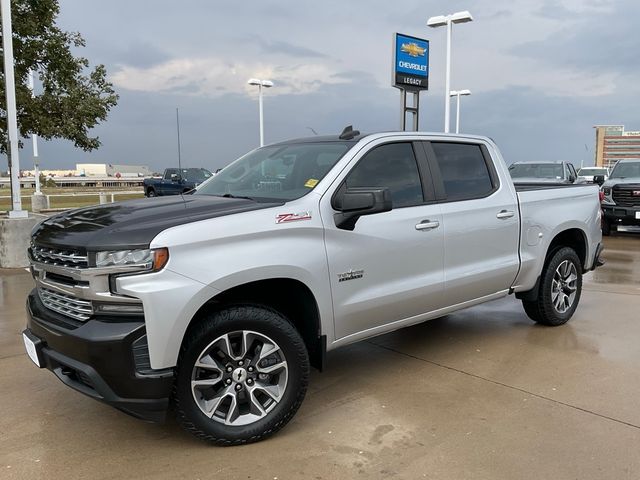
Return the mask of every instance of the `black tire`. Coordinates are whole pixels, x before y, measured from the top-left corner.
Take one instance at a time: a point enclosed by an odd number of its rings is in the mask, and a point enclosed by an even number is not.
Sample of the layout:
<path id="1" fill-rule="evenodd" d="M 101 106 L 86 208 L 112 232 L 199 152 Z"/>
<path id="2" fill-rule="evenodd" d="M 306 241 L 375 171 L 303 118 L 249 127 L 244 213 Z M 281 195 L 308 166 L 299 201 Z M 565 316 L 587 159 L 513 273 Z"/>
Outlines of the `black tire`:
<path id="1" fill-rule="evenodd" d="M 146 196 L 150 198 L 152 197 L 156 197 L 157 196 L 155 190 L 153 188 L 149 188 L 148 190 L 147 188 Z"/>
<path id="2" fill-rule="evenodd" d="M 605 236 L 609 236 L 611 233 L 612 228 L 611 224 L 608 220 L 604 219 L 602 221 L 602 235 Z"/>
<path id="3" fill-rule="evenodd" d="M 557 326 L 565 324 L 573 315 L 579 303 L 582 285 L 582 268 L 580 260 L 575 251 L 569 247 L 563 247 L 553 253 L 546 263 L 542 273 L 539 288 L 537 299 L 532 301 L 524 300 L 522 301 L 524 309 L 529 318 L 537 323 L 548 326 Z M 559 311 L 554 304 L 554 277 L 557 273 L 557 269 L 566 261 L 573 265 L 576 277 L 575 282 L 575 295 L 569 307 L 564 311 Z M 567 290 L 561 288 L 561 294 L 566 295 Z M 565 303 L 561 307 L 566 307 Z"/>
<path id="4" fill-rule="evenodd" d="M 178 420 L 185 429 L 199 438 L 221 446 L 228 446 L 256 442 L 264 439 L 278 431 L 288 423 L 298 410 L 306 394 L 309 374 L 309 358 L 304 342 L 299 333 L 289 321 L 279 313 L 267 307 L 256 305 L 236 305 L 212 312 L 201 318 L 195 326 L 188 333 L 183 343 L 178 361 L 176 379 L 174 386 L 173 399 Z M 224 417 L 214 412 L 211 417 L 207 416 L 195 400 L 196 393 L 192 392 L 192 381 L 195 370 L 195 363 L 219 337 L 229 334 L 230 339 L 239 331 L 250 331 L 266 337 L 278 346 L 283 355 L 287 369 L 286 384 L 280 400 L 261 418 L 246 425 L 229 425 L 224 422 Z M 242 400 L 233 393 L 228 394 L 234 396 L 239 405 Z M 258 376 L 255 372 L 255 387 L 258 387 Z M 248 396 L 249 387 L 245 384 L 246 391 Z M 227 360 L 219 360 L 221 364 Z"/>

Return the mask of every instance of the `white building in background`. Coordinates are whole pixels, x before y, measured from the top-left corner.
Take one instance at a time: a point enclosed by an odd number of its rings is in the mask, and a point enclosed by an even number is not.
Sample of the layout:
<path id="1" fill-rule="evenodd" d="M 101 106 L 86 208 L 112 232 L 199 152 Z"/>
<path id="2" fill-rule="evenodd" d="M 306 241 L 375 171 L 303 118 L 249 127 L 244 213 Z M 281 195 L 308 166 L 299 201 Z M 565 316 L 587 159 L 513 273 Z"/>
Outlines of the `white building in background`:
<path id="1" fill-rule="evenodd" d="M 152 172 L 148 166 L 126 165 L 104 164 L 76 164 L 76 174 L 80 176 L 98 176 L 121 177 L 147 177 L 152 175 Z"/>

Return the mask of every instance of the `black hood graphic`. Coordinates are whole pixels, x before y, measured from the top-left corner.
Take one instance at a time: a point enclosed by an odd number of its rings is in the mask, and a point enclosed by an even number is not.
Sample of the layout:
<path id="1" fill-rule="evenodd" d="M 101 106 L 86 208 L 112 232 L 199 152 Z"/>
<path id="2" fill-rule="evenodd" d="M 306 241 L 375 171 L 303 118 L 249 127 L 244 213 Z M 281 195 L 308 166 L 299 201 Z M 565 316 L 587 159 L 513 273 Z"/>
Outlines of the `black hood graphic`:
<path id="1" fill-rule="evenodd" d="M 152 240 L 158 233 L 171 227 L 207 219 L 282 205 L 284 203 L 259 203 L 248 199 L 228 198 L 204 195 L 180 195 L 163 198 L 147 198 L 85 208 L 65 212 L 55 215 L 36 226 L 32 233 L 32 241 L 39 246 L 61 249 L 85 249 L 89 251 L 137 248 L 147 248 Z"/>

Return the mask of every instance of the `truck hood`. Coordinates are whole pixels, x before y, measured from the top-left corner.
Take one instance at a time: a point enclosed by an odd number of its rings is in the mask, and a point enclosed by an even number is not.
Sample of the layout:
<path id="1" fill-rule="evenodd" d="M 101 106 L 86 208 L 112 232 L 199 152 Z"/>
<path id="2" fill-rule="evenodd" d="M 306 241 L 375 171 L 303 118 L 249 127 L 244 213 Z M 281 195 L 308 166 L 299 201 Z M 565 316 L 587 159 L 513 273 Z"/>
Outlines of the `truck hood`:
<path id="1" fill-rule="evenodd" d="M 614 185 L 633 184 L 640 184 L 640 177 L 630 177 L 622 178 L 618 177 L 608 178 L 603 185 L 603 187 L 613 187 Z"/>
<path id="2" fill-rule="evenodd" d="M 36 226 L 32 232 L 32 242 L 40 246 L 59 249 L 77 249 L 90 251 L 141 248 L 147 248 L 154 237 L 162 231 L 175 226 L 207 219 L 282 205 L 284 203 L 259 203 L 247 199 L 227 198 L 204 195 L 179 195 L 162 198 L 147 198 L 97 206 L 69 211 L 53 216 Z"/>

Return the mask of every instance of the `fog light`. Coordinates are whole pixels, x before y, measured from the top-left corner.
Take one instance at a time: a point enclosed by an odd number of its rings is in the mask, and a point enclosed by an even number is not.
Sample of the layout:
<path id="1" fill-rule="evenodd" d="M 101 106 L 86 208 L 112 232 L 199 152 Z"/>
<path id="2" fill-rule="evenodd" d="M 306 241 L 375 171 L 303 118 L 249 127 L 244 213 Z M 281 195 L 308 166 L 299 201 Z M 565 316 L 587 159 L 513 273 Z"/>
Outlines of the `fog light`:
<path id="1" fill-rule="evenodd" d="M 94 310 L 96 313 L 111 314 L 143 314 L 144 312 L 142 304 L 117 304 L 113 303 L 95 304 L 94 302 Z"/>

